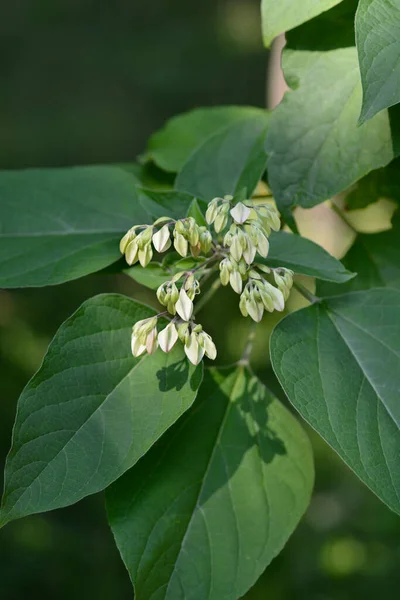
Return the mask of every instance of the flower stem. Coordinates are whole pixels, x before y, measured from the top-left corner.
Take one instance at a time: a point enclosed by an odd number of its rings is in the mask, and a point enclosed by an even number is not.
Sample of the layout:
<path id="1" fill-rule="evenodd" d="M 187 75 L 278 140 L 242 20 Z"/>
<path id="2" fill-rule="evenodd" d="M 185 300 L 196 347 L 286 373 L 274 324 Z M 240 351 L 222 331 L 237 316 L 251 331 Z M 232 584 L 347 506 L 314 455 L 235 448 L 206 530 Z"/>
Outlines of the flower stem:
<path id="1" fill-rule="evenodd" d="M 307 288 L 298 282 L 295 281 L 292 286 L 305 298 L 312 304 L 313 304 L 320 301 L 320 298 L 311 293 Z"/>
<path id="2" fill-rule="evenodd" d="M 247 341 L 242 355 L 239 361 L 238 360 L 238 365 L 243 366 L 249 366 L 250 362 L 250 358 L 253 347 L 256 331 L 257 323 L 252 321 L 251 327 L 250 325 Z"/>
<path id="3" fill-rule="evenodd" d="M 221 286 L 221 282 L 219 276 L 212 284 L 208 290 L 195 306 L 194 310 L 194 314 L 198 314 L 204 306 L 213 296 L 219 288 Z"/>

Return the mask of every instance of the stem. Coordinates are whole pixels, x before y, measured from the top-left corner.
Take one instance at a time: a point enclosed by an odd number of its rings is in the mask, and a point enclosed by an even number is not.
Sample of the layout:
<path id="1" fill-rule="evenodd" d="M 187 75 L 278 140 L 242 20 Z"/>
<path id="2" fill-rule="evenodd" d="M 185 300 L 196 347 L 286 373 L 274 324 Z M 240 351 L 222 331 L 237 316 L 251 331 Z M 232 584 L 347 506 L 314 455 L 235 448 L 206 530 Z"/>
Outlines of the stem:
<path id="1" fill-rule="evenodd" d="M 353 232 L 358 233 L 354 226 L 350 223 L 346 217 L 343 212 L 335 203 L 336 202 L 331 201 L 330 204 L 331 209 L 340 217 L 343 221 Z"/>
<path id="2" fill-rule="evenodd" d="M 194 309 L 194 313 L 195 315 L 199 313 L 204 306 L 213 296 L 219 288 L 221 285 L 221 281 L 219 277 L 213 282 L 209 289 L 199 301 L 196 305 Z"/>
<path id="3" fill-rule="evenodd" d="M 320 301 L 320 298 L 312 294 L 306 287 L 299 283 L 295 281 L 292 286 L 304 297 L 312 304 L 313 304 Z"/>
<path id="4" fill-rule="evenodd" d="M 246 344 L 242 356 L 238 362 L 238 365 L 243 366 L 249 366 L 250 362 L 250 358 L 253 347 L 254 340 L 255 338 L 257 322 L 253 322 L 250 327 Z"/>

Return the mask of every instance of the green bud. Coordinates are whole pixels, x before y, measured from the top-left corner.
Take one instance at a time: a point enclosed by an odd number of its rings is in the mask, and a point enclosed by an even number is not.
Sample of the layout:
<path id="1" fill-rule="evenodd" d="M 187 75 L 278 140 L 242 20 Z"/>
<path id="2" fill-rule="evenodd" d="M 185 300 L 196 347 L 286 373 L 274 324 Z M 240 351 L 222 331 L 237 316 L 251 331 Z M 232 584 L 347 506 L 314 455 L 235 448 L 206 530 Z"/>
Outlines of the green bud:
<path id="1" fill-rule="evenodd" d="M 178 336 L 180 340 L 185 344 L 189 337 L 189 323 L 186 322 L 182 322 L 178 327 Z"/>
<path id="2" fill-rule="evenodd" d="M 138 249 L 137 239 L 133 239 L 128 245 L 126 248 L 125 255 L 126 260 L 129 265 L 131 265 L 135 264 L 138 260 L 138 255 L 139 247 Z"/>
<path id="3" fill-rule="evenodd" d="M 139 261 L 142 267 L 144 268 L 148 265 L 152 258 L 153 254 L 152 248 L 151 247 L 151 243 L 149 242 L 143 248 L 139 248 L 138 255 Z"/>
<path id="4" fill-rule="evenodd" d="M 222 200 L 223 199 L 218 197 L 216 198 L 215 198 L 209 203 L 207 208 L 205 217 L 208 224 L 212 224 L 214 221 L 217 215 L 217 211 L 218 205 Z"/>
<path id="5" fill-rule="evenodd" d="M 183 237 L 183 235 L 178 232 L 174 231 L 174 246 L 176 250 L 182 257 L 186 257 L 187 256 L 188 248 L 188 244 L 187 240 Z"/>
<path id="6" fill-rule="evenodd" d="M 216 233 L 218 233 L 222 231 L 226 226 L 228 222 L 228 216 L 222 213 L 220 211 L 214 221 L 214 226 Z"/>
<path id="7" fill-rule="evenodd" d="M 200 230 L 200 247 L 202 251 L 206 254 L 211 250 L 212 246 L 212 238 L 211 234 L 205 227 L 201 227 Z"/>
<path id="8" fill-rule="evenodd" d="M 133 227 L 124 235 L 120 242 L 120 250 L 121 254 L 124 254 L 129 243 L 135 239 L 136 235 L 135 231 L 136 227 Z"/>

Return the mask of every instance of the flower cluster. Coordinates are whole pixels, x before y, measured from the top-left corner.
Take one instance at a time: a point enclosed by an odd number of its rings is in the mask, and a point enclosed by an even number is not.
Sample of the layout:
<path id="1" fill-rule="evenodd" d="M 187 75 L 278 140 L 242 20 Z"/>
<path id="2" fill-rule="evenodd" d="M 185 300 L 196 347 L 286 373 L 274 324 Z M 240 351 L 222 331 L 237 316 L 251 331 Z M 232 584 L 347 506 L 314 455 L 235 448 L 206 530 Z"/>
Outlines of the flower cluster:
<path id="1" fill-rule="evenodd" d="M 219 269 L 220 283 L 225 286 L 229 284 L 236 293 L 240 295 L 239 307 L 243 316 L 249 316 L 258 323 L 266 311 L 283 310 L 293 283 L 293 272 L 283 267 L 273 268 L 257 262 L 257 255 L 265 259 L 269 252 L 269 237 L 272 230 L 280 230 L 280 220 L 278 212 L 272 204 L 257 204 L 249 200 L 240 201 L 235 204 L 232 195 L 213 199 L 208 205 L 203 222 L 200 226 L 192 216 L 176 220 L 163 216 L 150 225 L 138 225 L 131 228 L 121 240 L 120 249 L 130 266 L 138 262 L 145 268 L 153 258 L 153 249 L 158 253 L 165 253 L 172 245 L 181 258 L 190 255 L 199 262 L 190 270 L 178 272 L 156 290 L 158 300 L 166 309 L 165 313 L 140 321 L 134 325 L 132 333 L 132 352 L 135 357 L 147 352 L 151 354 L 159 347 L 165 352 L 169 352 L 179 339 L 183 344 L 187 356 L 193 364 L 198 364 L 204 356 L 214 360 L 216 356 L 216 348 L 211 338 L 194 319 L 194 299 L 201 292 L 200 285 L 203 278 L 212 274 Z M 157 327 L 160 315 L 170 315 L 170 321 L 159 333 Z M 214 229 L 214 237 L 211 231 L 211 225 Z"/>

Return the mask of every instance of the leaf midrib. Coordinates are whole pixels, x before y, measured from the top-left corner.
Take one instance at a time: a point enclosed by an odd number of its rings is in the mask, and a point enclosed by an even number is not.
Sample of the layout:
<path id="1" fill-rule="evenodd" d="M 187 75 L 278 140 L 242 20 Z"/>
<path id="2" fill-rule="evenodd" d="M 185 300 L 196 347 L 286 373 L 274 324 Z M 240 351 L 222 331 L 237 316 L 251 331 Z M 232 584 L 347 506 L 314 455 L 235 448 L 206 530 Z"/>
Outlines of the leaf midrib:
<path id="1" fill-rule="evenodd" d="M 167 598 L 171 583 L 174 576 L 181 553 L 193 521 L 196 509 L 199 509 L 199 500 L 203 492 L 214 457 L 221 438 L 222 434 L 233 404 L 232 399 L 240 377 L 243 375 L 243 369 L 239 369 L 236 377 L 232 385 L 226 410 L 220 426 L 218 430 L 210 457 L 206 467 L 204 475 L 196 498 L 196 502 L 192 510 L 192 515 L 186 528 L 186 531 L 182 539 L 178 553 L 176 558 L 174 567 L 170 575 L 164 598 Z M 212 580 L 210 576 L 209 589 L 207 595 L 207 599 L 209 598 L 212 587 Z"/>

